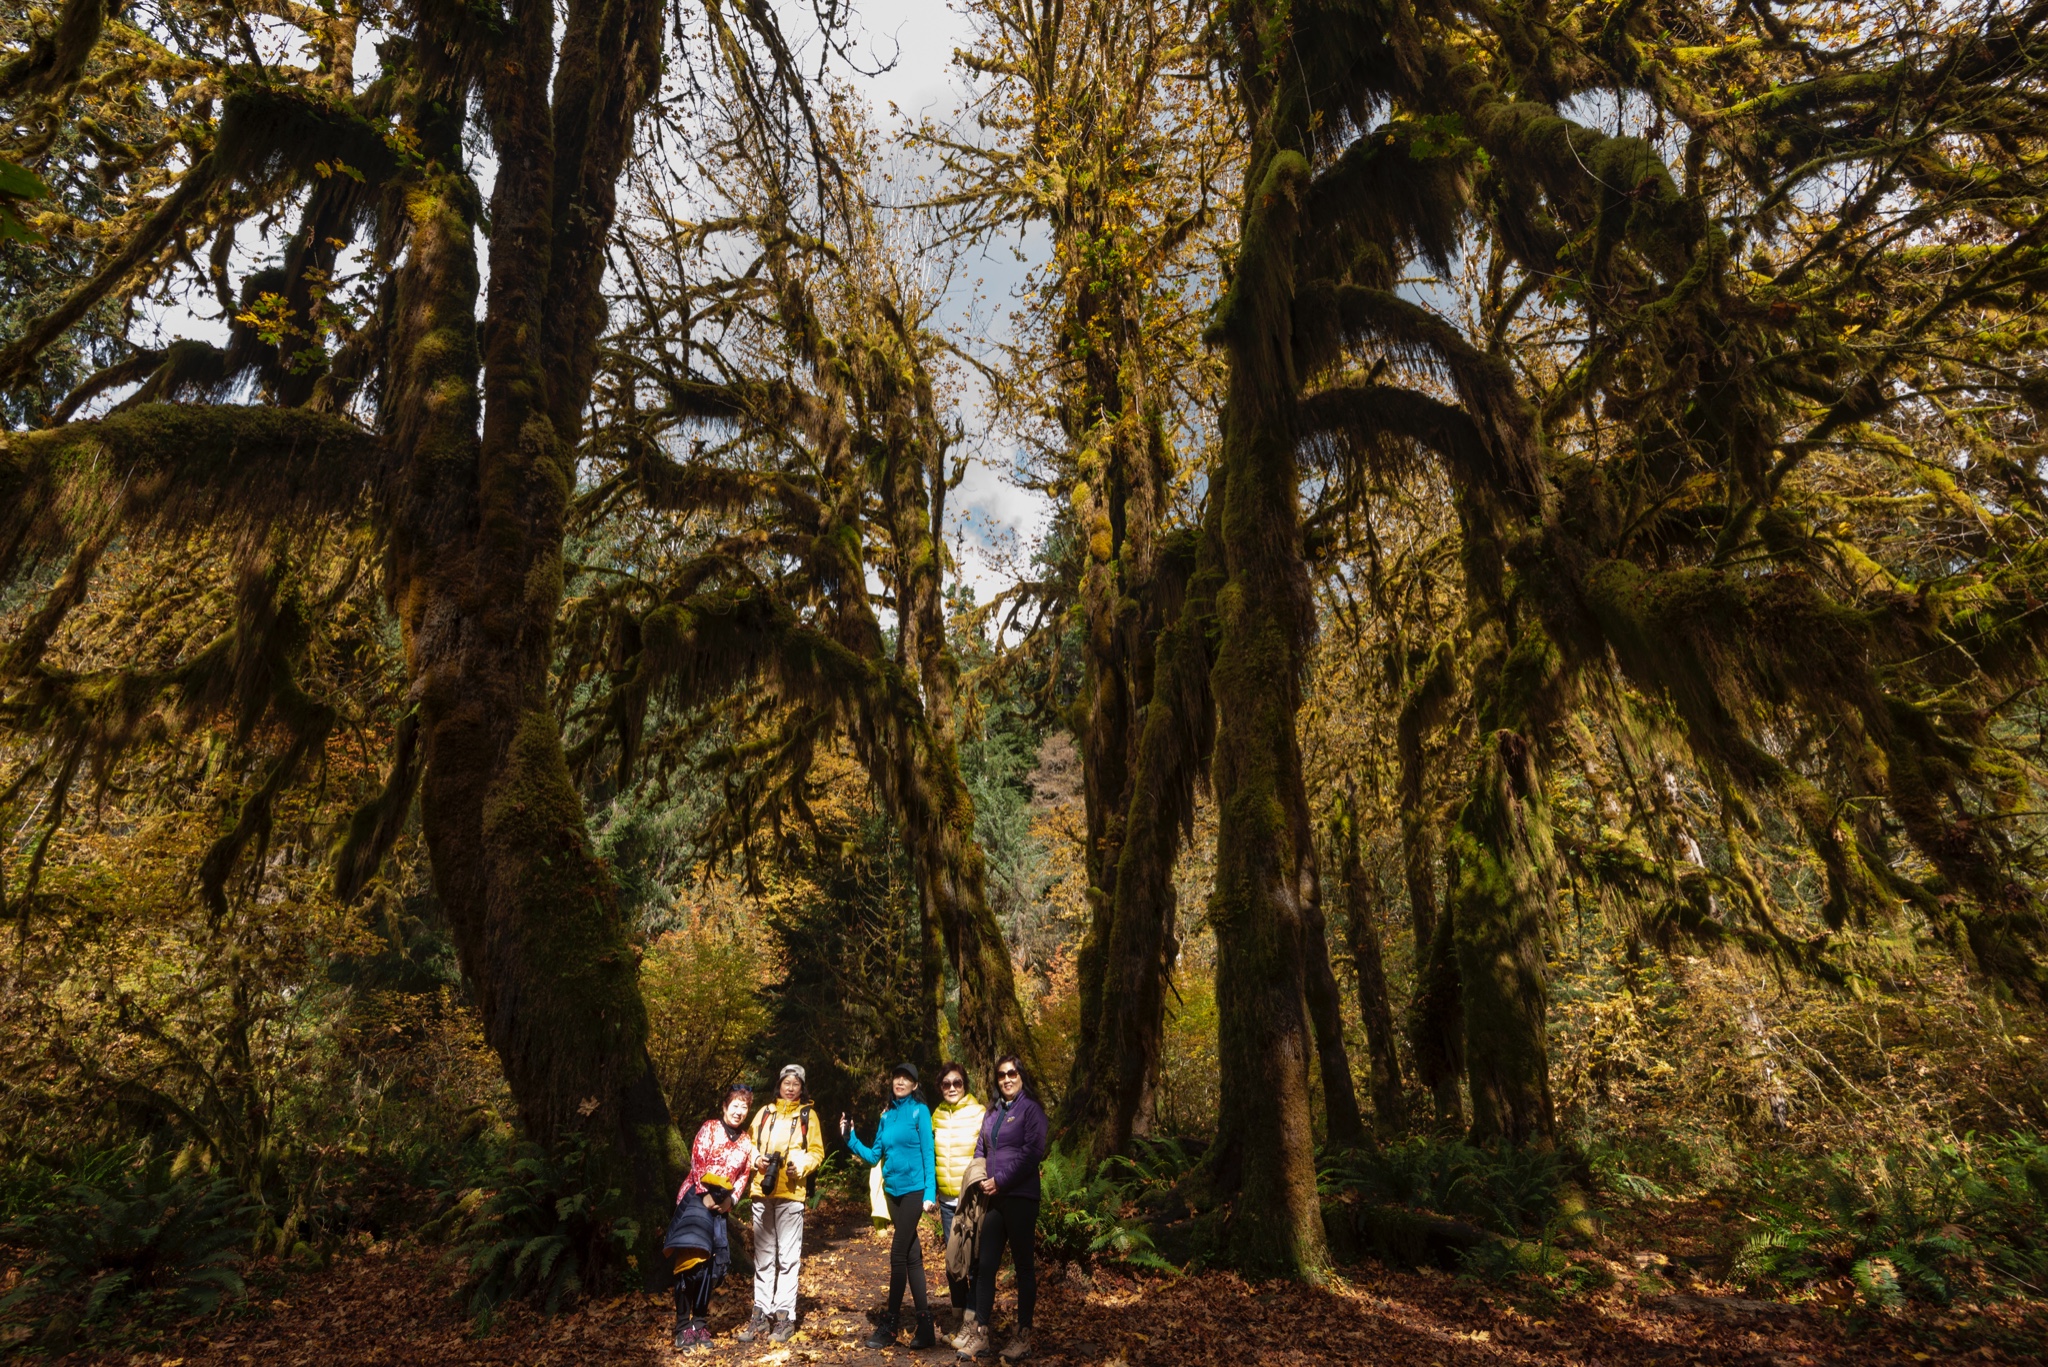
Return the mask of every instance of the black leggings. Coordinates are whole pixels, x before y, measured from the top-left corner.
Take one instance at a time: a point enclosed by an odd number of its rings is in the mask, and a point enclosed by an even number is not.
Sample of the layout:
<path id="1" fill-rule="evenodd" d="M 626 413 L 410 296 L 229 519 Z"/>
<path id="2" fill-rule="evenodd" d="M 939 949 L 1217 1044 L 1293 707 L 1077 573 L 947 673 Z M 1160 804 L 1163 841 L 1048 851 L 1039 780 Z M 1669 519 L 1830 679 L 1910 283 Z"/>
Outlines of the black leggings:
<path id="1" fill-rule="evenodd" d="M 707 1318 L 709 1300 L 716 1283 L 710 1272 L 710 1264 L 706 1262 L 678 1274 L 674 1290 L 678 1317 L 682 1320 Z"/>
<path id="2" fill-rule="evenodd" d="M 992 1200 L 980 1226 L 975 1301 L 975 1310 L 979 1324 L 990 1324 L 993 1315 L 997 1276 L 1004 1243 L 1009 1242 L 1015 1273 L 1018 1326 L 1031 1327 L 1036 1294 L 1034 1233 L 1039 1206 L 1039 1197 L 999 1195 Z"/>
<path id="3" fill-rule="evenodd" d="M 914 1190 L 903 1194 L 887 1196 L 893 1229 L 891 1251 L 888 1311 L 892 1316 L 899 1313 L 907 1280 L 919 1316 L 928 1314 L 927 1285 L 918 1226 L 923 1214 L 923 1192 Z"/>

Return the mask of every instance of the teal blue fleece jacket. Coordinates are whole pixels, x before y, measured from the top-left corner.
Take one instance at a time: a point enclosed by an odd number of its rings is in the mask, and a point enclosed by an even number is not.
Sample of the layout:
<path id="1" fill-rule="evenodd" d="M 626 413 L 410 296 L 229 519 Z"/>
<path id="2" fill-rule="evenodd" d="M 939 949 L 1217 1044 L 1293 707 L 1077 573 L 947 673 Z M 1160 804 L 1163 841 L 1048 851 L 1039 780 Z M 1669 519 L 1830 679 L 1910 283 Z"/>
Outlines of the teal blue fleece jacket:
<path id="1" fill-rule="evenodd" d="M 856 1129 L 849 1132 L 849 1147 L 864 1163 L 882 1165 L 884 1192 L 893 1197 L 922 1189 L 924 1202 L 931 1203 L 937 1200 L 933 1134 L 929 1108 L 914 1095 L 892 1099 L 880 1118 L 873 1147 L 863 1143 Z"/>

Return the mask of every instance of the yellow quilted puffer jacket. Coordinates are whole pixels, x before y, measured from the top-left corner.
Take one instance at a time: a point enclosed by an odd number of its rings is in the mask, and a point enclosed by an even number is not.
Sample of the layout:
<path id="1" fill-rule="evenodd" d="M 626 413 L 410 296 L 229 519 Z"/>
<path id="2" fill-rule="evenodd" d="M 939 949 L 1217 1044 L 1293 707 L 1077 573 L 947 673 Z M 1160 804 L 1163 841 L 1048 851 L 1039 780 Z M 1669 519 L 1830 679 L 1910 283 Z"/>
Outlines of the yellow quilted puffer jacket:
<path id="1" fill-rule="evenodd" d="M 973 1155 L 979 1131 L 986 1113 L 984 1107 L 969 1092 L 957 1102 L 940 1104 L 932 1110 L 937 1190 L 941 1197 L 948 1200 L 957 1199 L 961 1193 L 962 1177 Z"/>

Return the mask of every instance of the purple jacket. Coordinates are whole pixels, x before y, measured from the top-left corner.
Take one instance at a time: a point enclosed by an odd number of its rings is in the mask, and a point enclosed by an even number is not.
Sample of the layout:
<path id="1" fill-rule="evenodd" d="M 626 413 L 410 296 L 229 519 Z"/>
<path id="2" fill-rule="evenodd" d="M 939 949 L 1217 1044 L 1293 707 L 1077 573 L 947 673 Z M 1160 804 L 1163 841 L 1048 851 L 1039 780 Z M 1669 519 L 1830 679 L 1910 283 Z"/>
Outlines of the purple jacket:
<path id="1" fill-rule="evenodd" d="M 985 1159 L 987 1176 L 996 1182 L 998 1196 L 1041 1196 L 1039 1167 L 1048 1150 L 1049 1130 L 1046 1114 L 1037 1102 L 1027 1095 L 1020 1095 L 1014 1102 L 989 1104 L 973 1155 Z"/>

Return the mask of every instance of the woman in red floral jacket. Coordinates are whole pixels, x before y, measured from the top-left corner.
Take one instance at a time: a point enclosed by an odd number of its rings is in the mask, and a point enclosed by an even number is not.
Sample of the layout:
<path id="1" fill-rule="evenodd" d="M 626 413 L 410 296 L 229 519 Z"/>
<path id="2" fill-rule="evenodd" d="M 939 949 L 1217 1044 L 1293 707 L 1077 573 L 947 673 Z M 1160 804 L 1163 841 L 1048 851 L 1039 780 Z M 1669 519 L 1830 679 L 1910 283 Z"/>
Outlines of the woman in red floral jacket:
<path id="1" fill-rule="evenodd" d="M 722 1215 L 748 1191 L 755 1151 L 746 1123 L 754 1092 L 743 1082 L 727 1088 L 721 1115 L 703 1123 L 692 1142 L 690 1169 L 676 1200 L 699 1199 Z M 677 1323 L 674 1339 L 675 1348 L 687 1351 L 706 1351 L 712 1344 L 707 1322 L 708 1302 L 716 1277 L 708 1264 L 681 1272 L 676 1283 Z"/>
<path id="2" fill-rule="evenodd" d="M 705 1121 L 696 1134 L 692 1146 L 690 1171 L 678 1193 L 678 1200 L 710 1172 L 720 1172 L 730 1181 L 734 1201 L 746 1199 L 755 1151 L 746 1125 L 754 1090 L 746 1083 L 735 1083 L 727 1089 L 720 1116 Z"/>

